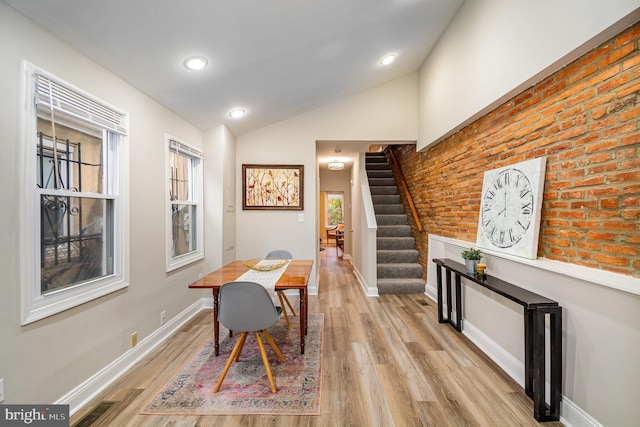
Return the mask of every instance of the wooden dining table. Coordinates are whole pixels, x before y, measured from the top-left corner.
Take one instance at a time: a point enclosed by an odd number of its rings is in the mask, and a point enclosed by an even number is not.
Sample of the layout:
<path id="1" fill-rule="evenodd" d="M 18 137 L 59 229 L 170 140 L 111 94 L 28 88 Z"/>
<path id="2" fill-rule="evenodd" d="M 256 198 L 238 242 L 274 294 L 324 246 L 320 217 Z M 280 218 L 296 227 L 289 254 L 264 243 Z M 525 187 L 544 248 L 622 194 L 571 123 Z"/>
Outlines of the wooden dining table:
<path id="1" fill-rule="evenodd" d="M 304 354 L 305 342 L 305 337 L 307 333 L 308 311 L 308 297 L 307 288 L 313 264 L 313 260 L 292 260 L 274 287 L 278 291 L 283 290 L 298 289 L 300 297 L 299 313 L 300 323 L 300 345 L 301 353 Z M 250 269 L 241 261 L 234 261 L 206 275 L 189 285 L 189 288 L 198 289 L 212 289 L 214 310 L 214 336 L 215 356 L 219 356 L 219 324 L 218 320 L 219 298 L 219 291 L 221 286 L 226 283 L 234 281 Z"/>

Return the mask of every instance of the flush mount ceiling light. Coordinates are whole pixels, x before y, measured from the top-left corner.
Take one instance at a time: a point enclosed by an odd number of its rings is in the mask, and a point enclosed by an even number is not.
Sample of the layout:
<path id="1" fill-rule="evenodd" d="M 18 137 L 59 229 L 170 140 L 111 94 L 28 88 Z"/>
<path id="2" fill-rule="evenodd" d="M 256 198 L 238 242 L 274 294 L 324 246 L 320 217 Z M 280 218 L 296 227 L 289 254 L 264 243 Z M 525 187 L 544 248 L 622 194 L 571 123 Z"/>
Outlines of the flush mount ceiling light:
<path id="1" fill-rule="evenodd" d="M 194 56 L 186 59 L 183 63 L 184 65 L 187 69 L 196 71 L 201 70 L 208 64 L 208 62 L 206 58 L 199 56 Z"/>
<path id="2" fill-rule="evenodd" d="M 391 53 L 386 55 L 380 60 L 380 64 L 384 65 L 388 65 L 392 63 L 395 59 L 397 54 Z"/>
<path id="3" fill-rule="evenodd" d="M 333 161 L 328 163 L 328 169 L 331 170 L 340 170 L 344 169 L 344 163 L 337 160 L 335 160 Z"/>
<path id="4" fill-rule="evenodd" d="M 344 169 L 344 163 L 338 158 L 337 158 L 328 163 L 328 169 L 333 171 L 337 170 L 341 170 Z M 334 149 L 334 153 L 336 154 L 340 154 L 342 150 L 340 149 Z"/>
<path id="5" fill-rule="evenodd" d="M 229 116 L 233 118 L 239 118 L 243 117 L 246 113 L 246 109 L 242 108 L 238 108 L 234 109 L 229 112 Z"/>

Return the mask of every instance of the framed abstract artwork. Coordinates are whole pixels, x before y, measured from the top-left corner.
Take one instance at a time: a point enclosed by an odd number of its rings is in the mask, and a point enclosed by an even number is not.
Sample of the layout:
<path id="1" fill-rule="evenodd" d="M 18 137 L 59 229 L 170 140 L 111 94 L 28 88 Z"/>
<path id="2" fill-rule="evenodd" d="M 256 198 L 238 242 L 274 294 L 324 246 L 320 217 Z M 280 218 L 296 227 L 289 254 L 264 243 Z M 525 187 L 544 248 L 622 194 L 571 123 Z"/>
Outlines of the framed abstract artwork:
<path id="1" fill-rule="evenodd" d="M 243 210 L 303 210 L 304 165 L 270 165 L 242 164 L 242 194 Z"/>

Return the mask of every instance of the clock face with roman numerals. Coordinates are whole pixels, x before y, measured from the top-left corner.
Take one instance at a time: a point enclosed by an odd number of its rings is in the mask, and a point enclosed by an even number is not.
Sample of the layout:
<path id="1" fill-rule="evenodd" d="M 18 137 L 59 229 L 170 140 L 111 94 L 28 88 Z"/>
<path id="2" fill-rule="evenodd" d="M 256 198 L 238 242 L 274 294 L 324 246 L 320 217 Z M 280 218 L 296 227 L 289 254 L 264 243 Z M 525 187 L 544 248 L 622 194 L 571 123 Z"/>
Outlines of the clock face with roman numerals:
<path id="1" fill-rule="evenodd" d="M 541 157 L 524 161 L 485 172 L 481 196 L 476 243 L 478 247 L 517 256 L 533 259 L 537 258 L 537 253 L 544 185 L 546 158 Z"/>
<path id="2" fill-rule="evenodd" d="M 507 248 L 513 246 L 521 240 L 530 226 L 533 214 L 533 208 L 534 198 L 531 183 L 523 172 L 514 168 L 507 168 L 496 175 L 483 195 L 481 210 L 481 224 L 487 238 L 496 246 L 500 248 Z"/>

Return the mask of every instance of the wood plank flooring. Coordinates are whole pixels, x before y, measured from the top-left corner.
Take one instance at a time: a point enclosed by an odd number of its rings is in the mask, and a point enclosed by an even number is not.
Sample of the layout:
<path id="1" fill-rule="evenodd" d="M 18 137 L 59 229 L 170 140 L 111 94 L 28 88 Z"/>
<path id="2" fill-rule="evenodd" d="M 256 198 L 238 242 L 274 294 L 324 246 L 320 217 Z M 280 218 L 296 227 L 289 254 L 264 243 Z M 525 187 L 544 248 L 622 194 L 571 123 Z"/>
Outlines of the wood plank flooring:
<path id="1" fill-rule="evenodd" d="M 467 339 L 447 325 L 437 324 L 437 308 L 434 302 L 424 295 L 388 295 L 375 298 L 366 298 L 354 277 L 349 262 L 337 257 L 334 246 L 321 252 L 319 295 L 309 297 L 310 313 L 325 313 L 323 354 L 321 412 L 320 416 L 223 416 L 139 415 L 144 406 L 202 346 L 212 333 L 212 311 L 202 311 L 170 338 L 72 417 L 71 426 L 211 426 L 222 427 L 245 426 L 332 426 L 527 426 L 544 425 L 550 427 L 563 426 L 558 422 L 538 424 L 533 417 L 533 405 L 522 389 Z"/>

